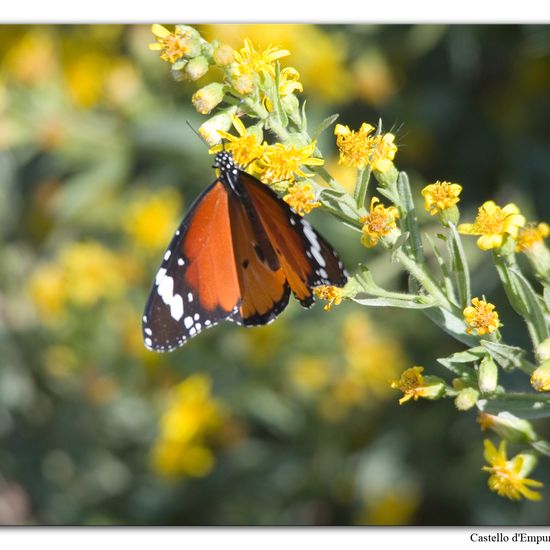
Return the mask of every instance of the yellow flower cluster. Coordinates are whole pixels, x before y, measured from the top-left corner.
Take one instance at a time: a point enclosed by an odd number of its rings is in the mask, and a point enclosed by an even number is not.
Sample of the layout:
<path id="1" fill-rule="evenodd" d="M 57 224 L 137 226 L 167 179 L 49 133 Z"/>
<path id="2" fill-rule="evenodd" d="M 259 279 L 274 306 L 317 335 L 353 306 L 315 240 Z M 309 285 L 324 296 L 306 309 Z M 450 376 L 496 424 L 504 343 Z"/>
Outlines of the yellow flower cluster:
<path id="1" fill-rule="evenodd" d="M 414 366 L 404 371 L 401 375 L 399 379 L 391 382 L 391 388 L 399 390 L 403 392 L 403 397 L 399 400 L 399 404 L 403 404 L 411 399 L 418 400 L 419 398 L 436 399 L 442 395 L 444 391 L 444 384 L 442 380 L 434 376 L 423 376 L 424 367 Z"/>
<path id="2" fill-rule="evenodd" d="M 136 264 L 129 258 L 116 253 L 97 242 L 90 241 L 86 242 L 73 242 L 60 252 L 56 260 L 39 266 L 31 276 L 29 282 L 29 292 L 40 316 L 45 321 L 51 321 L 59 318 L 66 306 L 89 307 L 104 299 L 118 298 L 124 292 L 130 282 L 136 279 L 138 275 Z"/>
<path id="3" fill-rule="evenodd" d="M 516 239 L 516 252 L 528 252 L 543 244 L 544 240 L 550 235 L 550 226 L 546 223 L 540 223 L 536 226 L 530 225 L 519 229 Z"/>
<path id="4" fill-rule="evenodd" d="M 344 296 L 344 292 L 342 288 L 330 285 L 321 285 L 314 288 L 314 293 L 317 298 L 322 299 L 328 302 L 324 307 L 324 311 L 330 311 L 333 305 L 338 305 L 341 303 Z"/>
<path id="5" fill-rule="evenodd" d="M 314 141 L 302 147 L 277 143 L 269 145 L 262 141 L 262 134 L 255 127 L 247 129 L 238 116 L 233 115 L 231 121 L 238 135 L 223 131 L 219 131 L 219 135 L 225 139 L 227 143 L 213 147 L 209 152 L 216 153 L 223 149 L 232 153 L 234 159 L 237 164 L 251 172 L 265 183 L 270 185 L 284 183 L 286 188 L 298 178 L 308 177 L 313 175 L 305 171 L 305 166 L 319 166 L 324 163 L 323 159 L 314 157 L 316 143 Z M 288 191 L 285 200 L 299 212 L 309 213 L 312 209 L 320 206 L 315 197 L 312 186 L 307 184 L 296 186 L 292 184 Z"/>
<path id="6" fill-rule="evenodd" d="M 371 135 L 375 128 L 371 124 L 363 123 L 358 131 L 353 131 L 347 126 L 337 124 L 334 131 L 340 155 L 340 163 L 346 166 L 361 169 L 370 166 L 373 170 L 384 173 L 393 167 L 393 160 L 397 151 L 397 147 L 394 142 L 395 136 L 390 133 L 378 135 Z"/>
<path id="7" fill-rule="evenodd" d="M 160 433 L 151 451 L 151 460 L 154 471 L 163 476 L 172 477 L 184 476 L 201 477 L 208 475 L 214 466 L 214 455 L 208 444 L 219 431 L 224 421 L 224 408 L 221 402 L 211 396 L 211 380 L 205 375 L 192 375 L 174 388 L 169 404 L 160 421 Z"/>

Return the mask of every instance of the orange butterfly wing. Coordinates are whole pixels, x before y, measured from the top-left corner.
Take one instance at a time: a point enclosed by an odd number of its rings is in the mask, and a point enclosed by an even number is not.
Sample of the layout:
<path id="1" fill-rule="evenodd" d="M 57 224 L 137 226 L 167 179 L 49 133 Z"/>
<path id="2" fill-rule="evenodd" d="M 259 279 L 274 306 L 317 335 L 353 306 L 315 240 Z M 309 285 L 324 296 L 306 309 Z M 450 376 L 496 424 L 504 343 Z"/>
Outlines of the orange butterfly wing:
<path id="1" fill-rule="evenodd" d="M 178 229 L 165 254 L 144 312 L 142 323 L 144 342 L 147 347 L 156 351 L 169 351 L 185 343 L 187 339 L 229 317 L 237 310 L 241 295 L 233 245 L 228 192 L 220 180 L 216 180 L 195 202 Z"/>
<path id="2" fill-rule="evenodd" d="M 309 307 L 313 302 L 312 287 L 323 285 L 344 286 L 348 280 L 342 263 L 337 256 L 332 247 L 307 221 L 293 210 L 266 185 L 247 173 L 241 171 L 240 176 L 282 265 L 286 277 L 295 296 L 305 307 Z"/>

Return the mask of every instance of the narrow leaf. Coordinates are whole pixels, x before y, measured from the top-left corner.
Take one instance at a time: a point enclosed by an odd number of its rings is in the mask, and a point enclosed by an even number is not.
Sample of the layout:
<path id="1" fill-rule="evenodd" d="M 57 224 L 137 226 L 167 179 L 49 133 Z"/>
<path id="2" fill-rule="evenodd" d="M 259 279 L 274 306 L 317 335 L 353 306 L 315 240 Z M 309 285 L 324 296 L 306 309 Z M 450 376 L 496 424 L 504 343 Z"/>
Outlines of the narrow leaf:
<path id="1" fill-rule="evenodd" d="M 410 240 L 409 244 L 413 255 L 417 263 L 422 264 L 425 260 L 423 246 L 418 225 L 417 217 L 408 177 L 405 172 L 400 172 L 397 181 L 397 186 L 402 208 L 402 212 L 401 225 L 404 231 L 410 232 Z"/>
<path id="2" fill-rule="evenodd" d="M 450 238 L 448 241 L 449 253 L 451 260 L 451 272 L 454 273 L 459 297 L 459 304 L 461 308 L 467 307 L 470 303 L 471 298 L 470 279 L 469 268 L 460 237 L 454 224 L 449 223 L 449 228 Z"/>
<path id="3" fill-rule="evenodd" d="M 322 121 L 313 133 L 312 140 L 317 140 L 320 135 L 328 128 L 339 118 L 339 114 L 333 114 Z"/>
<path id="4" fill-rule="evenodd" d="M 515 368 L 521 368 L 525 351 L 521 348 L 491 341 L 485 340 L 481 340 L 481 345 L 492 357 L 496 363 L 506 370 L 511 370 Z"/>
<path id="5" fill-rule="evenodd" d="M 497 414 L 506 411 L 520 418 L 528 419 L 545 418 L 550 417 L 550 401 L 527 399 L 497 399 L 479 400 L 476 404 L 481 411 L 491 414 Z"/>

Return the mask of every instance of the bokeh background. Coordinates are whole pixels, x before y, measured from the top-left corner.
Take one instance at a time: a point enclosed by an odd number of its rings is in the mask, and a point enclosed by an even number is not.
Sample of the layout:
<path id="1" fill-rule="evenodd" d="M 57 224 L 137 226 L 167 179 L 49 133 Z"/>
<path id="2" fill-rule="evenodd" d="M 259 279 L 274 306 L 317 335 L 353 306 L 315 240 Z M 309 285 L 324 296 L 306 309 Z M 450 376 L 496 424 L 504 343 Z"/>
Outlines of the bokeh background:
<path id="1" fill-rule="evenodd" d="M 373 525 L 548 524 L 550 513 L 546 503 L 509 502 L 488 491 L 482 465 L 482 435 L 473 412 L 459 413 L 450 401 L 399 404 L 388 383 L 411 365 L 424 365 L 429 373 L 447 376 L 434 360 L 462 349 L 418 312 L 364 308 L 346 303 L 325 313 L 320 305 L 307 312 L 293 303 L 273 325 L 246 330 L 224 322 L 172 354 L 153 354 L 142 346 L 140 327 L 142 309 L 165 247 L 191 200 L 213 179 L 212 159 L 185 121 L 197 128 L 204 121 L 191 108 L 190 97 L 199 84 L 172 81 L 168 65 L 147 47 L 154 40 L 149 26 L 81 25 L 77 26 L 1 26 L 0 35 L 0 523 L 8 524 L 249 525 Z M 311 128 L 335 111 L 353 129 L 382 117 L 385 129 L 395 131 L 399 148 L 395 163 L 410 174 L 420 209 L 420 187 L 439 179 L 463 184 L 462 219 L 471 221 L 481 201 L 516 202 L 531 220 L 550 220 L 550 29 L 546 26 L 415 26 L 211 25 L 200 27 L 205 37 L 240 47 L 245 36 L 259 46 L 280 45 L 293 53 L 285 62 L 300 71 Z M 361 248 L 357 234 L 317 211 L 310 218 L 337 248 L 350 270 L 358 260 L 368 262 L 380 284 L 400 288 L 405 280 L 388 256 Z M 488 257 L 480 254 L 472 239 L 466 241 L 474 269 L 474 290 L 498 305 L 508 342 L 529 346 L 522 326 L 509 310 Z M 329 170 L 343 182 L 352 182 L 353 172 L 339 167 L 330 130 L 320 139 Z M 545 497 L 550 499 L 548 462 L 543 460 L 532 476 L 546 482 Z M 423 210 L 419 216 L 428 231 L 434 224 Z M 538 433 L 550 438 L 548 426 L 538 424 Z"/>

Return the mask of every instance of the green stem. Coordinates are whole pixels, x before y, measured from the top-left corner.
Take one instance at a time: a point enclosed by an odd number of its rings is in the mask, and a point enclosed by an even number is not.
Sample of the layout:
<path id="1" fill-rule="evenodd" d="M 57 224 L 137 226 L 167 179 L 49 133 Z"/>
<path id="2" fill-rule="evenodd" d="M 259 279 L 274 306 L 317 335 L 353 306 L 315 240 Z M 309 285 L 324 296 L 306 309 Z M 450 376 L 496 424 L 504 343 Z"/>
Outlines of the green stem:
<path id="1" fill-rule="evenodd" d="M 423 270 L 420 266 L 401 249 L 396 250 L 396 257 L 403 266 L 423 287 L 434 299 L 438 302 L 439 306 L 449 311 L 454 309 L 446 296 L 432 279 L 430 275 Z"/>
<path id="2" fill-rule="evenodd" d="M 332 215 L 343 221 L 349 225 L 358 229 L 361 230 L 363 226 L 357 219 L 353 218 L 334 208 L 323 203 L 322 208 Z"/>

